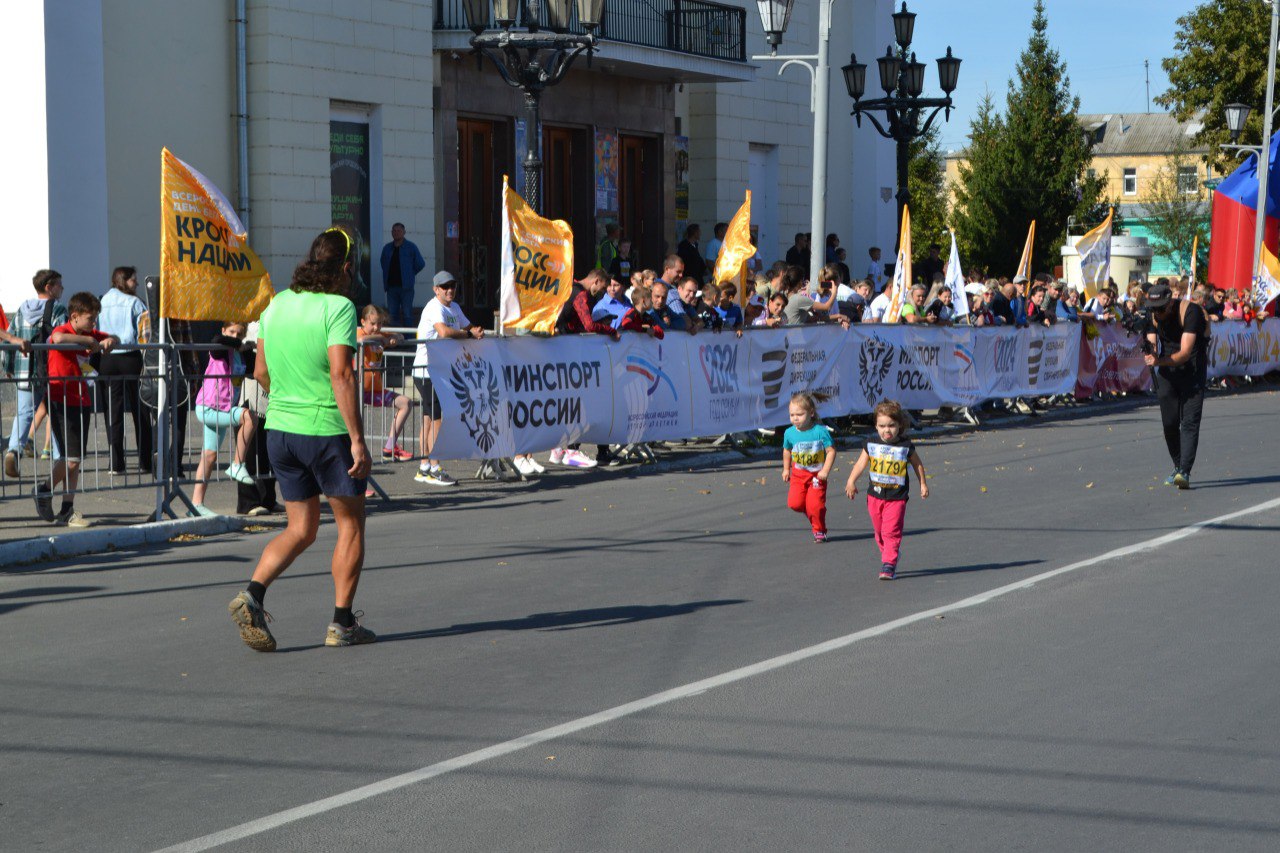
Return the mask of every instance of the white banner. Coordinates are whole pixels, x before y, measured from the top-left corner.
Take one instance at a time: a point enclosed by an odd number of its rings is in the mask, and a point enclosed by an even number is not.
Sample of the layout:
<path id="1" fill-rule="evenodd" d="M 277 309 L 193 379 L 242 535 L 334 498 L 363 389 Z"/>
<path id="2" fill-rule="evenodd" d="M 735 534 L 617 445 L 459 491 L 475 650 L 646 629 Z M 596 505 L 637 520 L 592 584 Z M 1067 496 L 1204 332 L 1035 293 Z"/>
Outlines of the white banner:
<path id="1" fill-rule="evenodd" d="M 1211 324 L 1210 329 L 1211 336 L 1208 352 L 1208 375 L 1211 379 L 1226 376 L 1258 376 L 1280 368 L 1280 318 L 1267 318 L 1260 327 L 1257 323 L 1246 323 L 1239 321 L 1224 321 Z"/>
<path id="2" fill-rule="evenodd" d="M 1073 324 L 1022 329 L 866 324 L 845 329 L 825 324 L 753 331 L 739 338 L 728 333 L 669 333 L 663 341 L 626 333 L 618 343 L 601 336 L 432 341 L 427 344 L 444 424 L 433 456 L 452 459 L 504 457 L 579 442 L 615 444 L 713 435 L 787 424 L 790 395 L 803 389 L 829 395 L 819 410 L 827 416 L 870 412 L 881 399 L 891 398 L 912 409 L 975 404 L 987 398 L 1065 394 L 1073 392 L 1079 364 L 1080 326 Z"/>

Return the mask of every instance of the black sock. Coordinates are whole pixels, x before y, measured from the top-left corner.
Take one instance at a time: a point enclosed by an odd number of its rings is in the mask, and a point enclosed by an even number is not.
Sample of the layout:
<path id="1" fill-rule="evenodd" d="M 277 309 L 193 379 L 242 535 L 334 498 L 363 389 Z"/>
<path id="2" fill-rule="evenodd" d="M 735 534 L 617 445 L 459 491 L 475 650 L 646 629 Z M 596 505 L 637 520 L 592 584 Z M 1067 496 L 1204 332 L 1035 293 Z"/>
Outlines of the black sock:
<path id="1" fill-rule="evenodd" d="M 355 622 L 351 607 L 335 607 L 333 619 L 333 622 L 344 628 L 351 628 Z"/>
<path id="2" fill-rule="evenodd" d="M 261 607 L 265 599 L 266 587 L 261 583 L 254 581 L 250 581 L 247 587 L 247 591 Z"/>
<path id="3" fill-rule="evenodd" d="M 71 513 L 73 510 L 73 500 L 65 498 L 63 499 L 61 506 L 60 514 L 66 515 Z"/>

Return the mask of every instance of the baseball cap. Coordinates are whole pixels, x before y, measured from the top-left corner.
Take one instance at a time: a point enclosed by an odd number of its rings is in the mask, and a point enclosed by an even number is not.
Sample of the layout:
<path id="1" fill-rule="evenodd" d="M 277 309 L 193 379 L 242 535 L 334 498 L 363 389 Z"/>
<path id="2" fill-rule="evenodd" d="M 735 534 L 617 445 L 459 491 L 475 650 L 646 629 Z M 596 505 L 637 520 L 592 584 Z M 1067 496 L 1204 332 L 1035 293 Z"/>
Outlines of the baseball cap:
<path id="1" fill-rule="evenodd" d="M 1012 281 L 1016 284 L 1022 283 L 1026 283 L 1028 280 L 1026 276 L 1019 274 L 1014 277 Z"/>
<path id="2" fill-rule="evenodd" d="M 765 305 L 765 299 L 758 293 L 753 293 L 748 297 L 747 304 L 750 306 L 763 308 Z"/>
<path id="3" fill-rule="evenodd" d="M 1163 307 L 1171 301 L 1172 297 L 1172 291 L 1168 285 L 1156 284 L 1147 289 L 1145 303 L 1148 307 L 1155 308 Z"/>
<path id="4" fill-rule="evenodd" d="M 439 287 L 451 283 L 456 283 L 455 277 L 447 271 L 441 270 L 434 275 L 433 280 L 433 287 Z"/>
<path id="5" fill-rule="evenodd" d="M 972 282 L 967 284 L 964 289 L 967 294 L 974 295 L 982 294 L 985 290 L 985 286 L 979 282 Z"/>

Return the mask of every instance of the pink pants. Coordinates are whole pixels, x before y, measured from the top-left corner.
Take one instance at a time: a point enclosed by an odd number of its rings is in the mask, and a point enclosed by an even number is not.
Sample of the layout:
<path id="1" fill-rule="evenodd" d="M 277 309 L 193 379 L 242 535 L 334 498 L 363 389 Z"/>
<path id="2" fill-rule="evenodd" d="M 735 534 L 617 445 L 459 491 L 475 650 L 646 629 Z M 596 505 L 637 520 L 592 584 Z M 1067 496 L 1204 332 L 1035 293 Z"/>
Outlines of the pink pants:
<path id="1" fill-rule="evenodd" d="M 827 530 L 825 521 L 826 499 L 826 482 L 817 479 L 814 473 L 794 466 L 791 471 L 788 498 L 788 507 L 794 511 L 802 512 L 806 515 L 815 534 L 825 534 Z"/>
<path id="2" fill-rule="evenodd" d="M 873 525 L 875 540 L 880 550 L 883 564 L 896 568 L 898 561 L 905 516 L 906 500 L 885 500 L 869 495 L 867 499 L 867 507 Z"/>

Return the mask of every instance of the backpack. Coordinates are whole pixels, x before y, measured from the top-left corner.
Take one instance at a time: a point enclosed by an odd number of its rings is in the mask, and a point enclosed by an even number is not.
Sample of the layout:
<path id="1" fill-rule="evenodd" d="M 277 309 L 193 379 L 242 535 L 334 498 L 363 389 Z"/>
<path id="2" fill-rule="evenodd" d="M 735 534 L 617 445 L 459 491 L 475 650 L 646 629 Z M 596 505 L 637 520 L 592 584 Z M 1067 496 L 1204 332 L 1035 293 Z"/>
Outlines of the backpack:
<path id="1" fill-rule="evenodd" d="M 41 387 L 48 383 L 48 351 L 43 349 L 32 350 L 29 359 L 28 375 L 33 384 L 33 388 Z M 32 330 L 30 340 L 36 343 L 47 343 L 52 333 L 53 325 L 52 319 L 56 301 L 51 297 L 46 299 L 40 322 Z"/>

